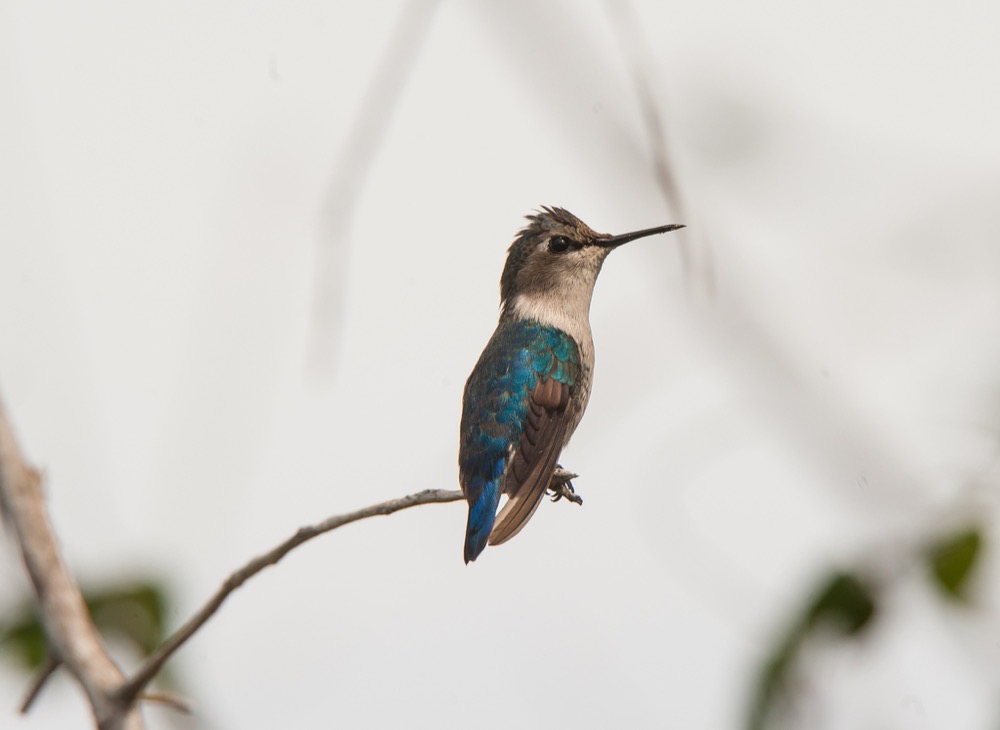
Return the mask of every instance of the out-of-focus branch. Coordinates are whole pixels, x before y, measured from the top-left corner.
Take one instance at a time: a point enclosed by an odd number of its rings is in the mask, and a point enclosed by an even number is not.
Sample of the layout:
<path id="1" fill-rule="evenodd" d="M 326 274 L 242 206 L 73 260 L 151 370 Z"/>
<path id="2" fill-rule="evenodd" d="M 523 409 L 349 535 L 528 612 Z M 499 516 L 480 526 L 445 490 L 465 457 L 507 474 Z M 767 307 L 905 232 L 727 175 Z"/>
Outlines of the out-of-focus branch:
<path id="1" fill-rule="evenodd" d="M 13 532 L 34 591 L 51 646 L 58 659 L 69 670 L 86 692 L 98 726 L 103 730 L 137 730 L 143 726 L 139 711 L 119 703 L 118 690 L 124 680 L 122 672 L 111 658 L 98 631 L 92 621 L 80 591 L 61 556 L 56 538 L 47 512 L 40 473 L 27 463 L 0 402 L 0 498 L 5 518 Z M 37 694 L 45 679 L 36 680 L 33 694 Z"/>
<path id="2" fill-rule="evenodd" d="M 376 154 L 386 135 L 392 117 L 409 77 L 416 65 L 416 60 L 440 0 L 411 0 L 405 5 L 363 100 L 362 105 L 333 168 L 334 172 L 327 189 L 321 214 L 314 294 L 314 325 L 310 340 L 309 366 L 316 372 L 331 373 L 335 364 L 331 347 L 339 333 L 347 259 L 347 245 L 357 205 Z"/>
<path id="3" fill-rule="evenodd" d="M 62 664 L 61 660 L 54 653 L 50 652 L 47 657 L 45 663 L 26 694 L 19 709 L 21 714 L 26 714 L 48 680 L 51 676 Z"/>
<path id="4" fill-rule="evenodd" d="M 645 45 L 634 16 L 634 10 L 630 3 L 607 0 L 605 4 L 609 15 L 614 22 L 622 51 L 629 62 L 652 152 L 655 178 L 666 203 L 678 214 L 684 214 L 681 193 L 669 161 L 662 114 L 651 88 L 646 69 L 648 61 Z"/>
<path id="5" fill-rule="evenodd" d="M 345 514 L 333 516 L 315 525 L 302 527 L 293 535 L 271 550 L 253 559 L 240 569 L 231 574 L 207 603 L 152 654 L 132 677 L 121 688 L 119 698 L 125 702 L 133 702 L 145 686 L 160 670 L 163 664 L 215 614 L 229 595 L 249 579 L 265 568 L 277 563 L 292 550 L 315 537 L 353 522 L 371 517 L 388 515 L 398 511 L 424 504 L 453 502 L 464 498 L 460 491 L 429 489 L 399 498 L 390 500 Z"/>
<path id="6" fill-rule="evenodd" d="M 636 18 L 631 3 L 614 0 L 607 0 L 605 6 L 616 30 L 623 55 L 628 59 L 650 147 L 654 175 L 661 193 L 668 206 L 689 227 L 692 223 L 679 186 L 669 156 L 663 115 L 651 82 L 649 69 L 652 65 L 646 42 Z M 691 254 L 689 235 L 699 236 L 699 250 L 704 262 L 702 275 L 706 291 L 710 299 L 714 297 L 715 283 L 708 242 L 703 234 L 690 229 L 687 236 L 679 237 L 678 244 L 686 280 L 694 273 L 696 257 Z"/>

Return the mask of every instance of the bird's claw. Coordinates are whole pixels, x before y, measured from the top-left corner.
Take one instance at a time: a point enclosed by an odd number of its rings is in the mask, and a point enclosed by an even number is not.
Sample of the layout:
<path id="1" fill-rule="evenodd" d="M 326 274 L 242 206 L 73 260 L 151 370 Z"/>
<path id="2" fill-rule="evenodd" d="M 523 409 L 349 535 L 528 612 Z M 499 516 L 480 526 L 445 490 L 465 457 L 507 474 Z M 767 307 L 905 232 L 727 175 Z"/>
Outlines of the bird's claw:
<path id="1" fill-rule="evenodd" d="M 546 493 L 551 494 L 551 501 L 556 502 L 564 498 L 578 505 L 582 505 L 583 501 L 582 497 L 576 493 L 571 481 L 579 475 L 570 472 L 557 465 Z"/>
<path id="2" fill-rule="evenodd" d="M 578 495 L 570 482 L 566 482 L 551 490 L 551 500 L 554 502 L 560 501 L 563 497 L 569 501 L 582 506 L 583 502 L 582 496 Z"/>

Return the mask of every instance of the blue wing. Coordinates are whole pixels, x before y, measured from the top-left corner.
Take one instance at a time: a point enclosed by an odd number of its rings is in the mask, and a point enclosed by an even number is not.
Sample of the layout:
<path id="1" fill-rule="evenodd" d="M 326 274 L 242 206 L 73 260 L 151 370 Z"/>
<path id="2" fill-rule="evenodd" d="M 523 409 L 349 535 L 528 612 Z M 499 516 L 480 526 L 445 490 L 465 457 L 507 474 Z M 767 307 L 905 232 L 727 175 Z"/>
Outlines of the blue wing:
<path id="1" fill-rule="evenodd" d="M 519 320 L 501 322 L 467 382 L 464 396 L 459 460 L 461 485 L 470 506 L 465 545 L 465 559 L 467 563 L 476 558 L 488 543 L 499 544 L 513 537 L 530 518 L 543 496 L 564 441 L 580 367 L 577 345 L 570 336 L 560 330 L 531 321 Z M 502 492 L 510 496 L 499 517 L 496 512 Z"/>

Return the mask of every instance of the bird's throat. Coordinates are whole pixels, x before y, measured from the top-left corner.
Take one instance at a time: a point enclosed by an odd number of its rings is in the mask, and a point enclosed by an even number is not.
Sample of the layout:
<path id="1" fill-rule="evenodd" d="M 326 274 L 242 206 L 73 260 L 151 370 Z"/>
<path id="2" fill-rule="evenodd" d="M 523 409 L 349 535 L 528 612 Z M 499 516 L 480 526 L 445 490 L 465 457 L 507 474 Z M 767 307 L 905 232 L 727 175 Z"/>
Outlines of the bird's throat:
<path id="1" fill-rule="evenodd" d="M 504 310 L 506 315 L 535 321 L 562 330 L 574 338 L 578 344 L 588 343 L 592 340 L 589 319 L 589 313 L 592 291 L 581 292 L 579 296 L 566 296 L 567 292 L 549 292 L 528 294 L 522 293 L 515 295 L 512 302 Z"/>

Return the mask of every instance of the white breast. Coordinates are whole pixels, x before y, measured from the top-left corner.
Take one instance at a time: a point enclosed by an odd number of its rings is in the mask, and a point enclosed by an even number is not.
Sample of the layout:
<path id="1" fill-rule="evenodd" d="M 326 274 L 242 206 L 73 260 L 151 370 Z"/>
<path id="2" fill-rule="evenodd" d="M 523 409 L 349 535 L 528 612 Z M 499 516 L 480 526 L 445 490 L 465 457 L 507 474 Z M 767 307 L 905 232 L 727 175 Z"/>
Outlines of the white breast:
<path id="1" fill-rule="evenodd" d="M 574 338 L 582 350 L 593 351 L 593 345 L 589 319 L 590 296 L 588 291 L 586 298 L 558 296 L 551 293 L 539 294 L 518 294 L 513 301 L 512 311 L 516 316 L 537 321 L 543 324 L 555 327 L 565 332 Z"/>

